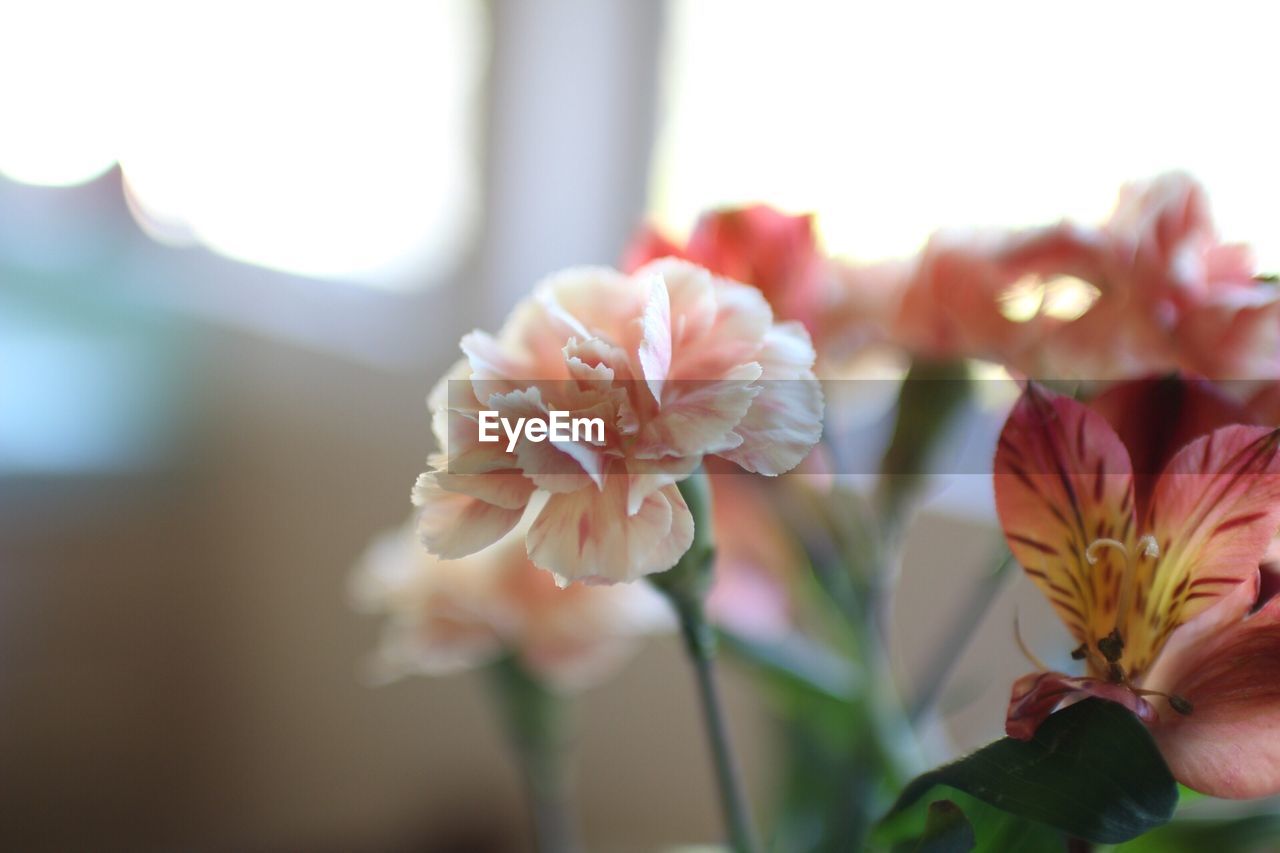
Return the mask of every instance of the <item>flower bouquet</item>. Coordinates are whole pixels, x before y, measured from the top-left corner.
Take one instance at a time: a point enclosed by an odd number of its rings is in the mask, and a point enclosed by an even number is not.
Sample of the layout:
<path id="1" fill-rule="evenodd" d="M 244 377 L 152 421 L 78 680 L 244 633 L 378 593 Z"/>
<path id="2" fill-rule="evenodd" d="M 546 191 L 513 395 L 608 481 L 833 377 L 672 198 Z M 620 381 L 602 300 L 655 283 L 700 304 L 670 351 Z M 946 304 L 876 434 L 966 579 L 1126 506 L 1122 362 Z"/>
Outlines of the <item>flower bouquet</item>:
<path id="1" fill-rule="evenodd" d="M 678 631 L 692 672 L 724 817 L 723 841 L 734 851 L 1207 849 L 1275 849 L 1280 823 L 1263 799 L 1280 793 L 1280 609 L 1273 565 L 1280 510 L 1280 294 L 1243 247 L 1219 241 L 1202 187 L 1175 173 L 1123 188 L 1112 216 L 1100 225 L 1065 222 L 1028 230 L 936 233 L 915 257 L 870 265 L 824 255 L 812 219 L 758 206 L 708 212 L 684 241 L 643 228 L 614 268 L 576 268 L 540 282 L 494 335 L 477 330 L 461 339 L 461 359 L 436 385 L 427 401 L 437 449 L 416 482 L 410 523 L 375 540 L 354 576 L 355 600 L 387 620 L 375 671 L 384 678 L 485 667 L 528 789 L 539 850 L 581 850 L 564 764 L 568 701 L 612 673 L 646 634 Z M 943 600 L 914 601 L 913 619 L 952 625 L 919 684 L 903 683 L 893 665 L 896 587 L 904 573 L 948 573 L 950 565 L 912 565 L 906 543 L 931 534 L 920 512 L 949 476 L 994 499 L 990 520 L 1002 532 L 970 607 Z M 947 679 L 1001 585 L 1021 577 L 1041 592 L 1064 627 L 1057 649 L 1025 637 L 1016 617 L 1005 629 L 1030 671 L 998 686 L 1008 697 L 1003 737 L 965 756 L 948 747 L 939 704 Z M 715 671 L 722 657 L 742 663 L 774 708 L 780 749 L 767 804 L 745 798 Z"/>

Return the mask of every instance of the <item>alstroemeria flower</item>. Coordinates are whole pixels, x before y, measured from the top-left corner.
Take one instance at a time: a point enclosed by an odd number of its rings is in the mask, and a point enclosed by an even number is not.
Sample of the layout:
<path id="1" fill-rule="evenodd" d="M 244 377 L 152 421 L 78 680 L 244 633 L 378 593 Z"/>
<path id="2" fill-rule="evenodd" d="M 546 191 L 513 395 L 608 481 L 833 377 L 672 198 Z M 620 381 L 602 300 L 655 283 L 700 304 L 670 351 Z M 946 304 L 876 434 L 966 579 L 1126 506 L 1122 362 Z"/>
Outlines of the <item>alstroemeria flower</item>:
<path id="1" fill-rule="evenodd" d="M 532 562 L 562 579 L 604 583 L 632 580 L 673 567 L 693 541 L 693 519 L 676 485 L 713 454 L 756 474 L 777 475 L 799 464 L 820 437 L 823 400 L 813 372 L 814 352 L 804 328 L 797 322 L 777 323 L 758 289 L 714 276 L 693 264 L 669 259 L 648 264 L 629 276 L 604 268 L 571 270 L 549 278 L 517 307 L 497 337 L 475 331 L 461 340 L 465 357 L 432 393 L 433 425 L 441 448 L 415 486 L 414 501 L 423 509 L 418 530 L 430 552 L 445 557 L 461 557 L 491 544 L 517 524 L 536 492 L 546 496 L 526 537 Z M 604 435 L 563 442 L 537 442 L 526 435 L 509 451 L 503 443 L 481 443 L 479 421 L 484 410 L 512 422 L 519 418 L 547 419 L 556 411 L 603 421 Z"/>
<path id="2" fill-rule="evenodd" d="M 381 642 L 374 660 L 376 676 L 385 680 L 413 674 L 444 675 L 484 666 L 505 655 L 515 656 L 526 671 L 552 687 L 570 691 L 588 687 L 613 673 L 635 649 L 642 637 L 675 628 L 670 605 L 655 591 L 645 585 L 558 588 L 548 574 L 531 565 L 525 552 L 522 531 L 513 532 L 496 544 L 470 557 L 449 562 L 426 553 L 417 541 L 414 519 L 408 525 L 386 532 L 372 542 L 351 577 L 353 598 L 360 609 L 387 617 Z"/>
<path id="3" fill-rule="evenodd" d="M 817 335 L 823 299 L 823 279 L 826 260 L 819 249 L 811 215 L 790 215 L 763 204 L 715 210 L 702 215 L 683 247 L 650 226 L 638 232 L 624 252 L 622 268 L 630 273 L 655 259 L 676 257 L 691 261 L 718 275 L 754 286 L 761 290 L 779 319 L 801 321 L 812 335 Z"/>
<path id="4" fill-rule="evenodd" d="M 1000 439 L 995 462 L 996 505 L 1008 544 L 1028 575 L 1046 595 L 1079 645 L 1072 654 L 1086 667 L 1082 677 L 1044 670 L 1021 678 L 1014 686 L 1006 727 L 1011 736 L 1029 738 L 1044 719 L 1065 702 L 1091 695 L 1122 703 L 1150 725 L 1175 776 L 1190 787 L 1220 797 L 1254 797 L 1280 792 L 1280 672 L 1280 606 L 1274 601 L 1248 616 L 1258 594 L 1258 566 L 1280 523 L 1280 431 L 1238 424 L 1213 430 L 1176 450 L 1145 495 L 1136 494 L 1131 456 L 1103 416 L 1081 403 L 1029 386 L 1010 414 Z"/>

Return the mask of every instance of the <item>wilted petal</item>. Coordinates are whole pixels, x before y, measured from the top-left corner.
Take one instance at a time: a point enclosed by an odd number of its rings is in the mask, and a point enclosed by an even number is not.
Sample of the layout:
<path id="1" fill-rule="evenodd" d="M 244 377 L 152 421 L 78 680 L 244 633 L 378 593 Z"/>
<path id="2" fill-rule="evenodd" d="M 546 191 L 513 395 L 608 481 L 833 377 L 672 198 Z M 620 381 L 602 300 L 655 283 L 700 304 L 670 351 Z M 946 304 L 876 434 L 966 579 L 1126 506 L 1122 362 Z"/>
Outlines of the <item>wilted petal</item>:
<path id="1" fill-rule="evenodd" d="M 1074 677 L 1055 672 L 1039 672 L 1026 675 L 1015 681 L 1006 720 L 1006 732 L 1009 736 L 1023 740 L 1030 740 L 1041 723 L 1058 708 L 1085 698 L 1094 697 L 1121 704 L 1149 725 L 1158 720 L 1158 715 L 1149 703 L 1124 686 L 1090 677 Z"/>
<path id="2" fill-rule="evenodd" d="M 1114 623 L 1125 560 L 1117 548 L 1106 548 L 1093 553 L 1097 563 L 1091 564 L 1085 554 L 1091 543 L 1102 538 L 1120 540 L 1134 553 L 1133 494 L 1130 461 L 1122 443 L 1102 417 L 1076 401 L 1028 386 L 1010 414 L 999 441 L 994 465 L 995 499 L 1000 520 L 1012 552 L 1079 641 L 1092 642 L 1110 632 Z"/>
<path id="3" fill-rule="evenodd" d="M 495 542 L 516 525 L 523 514 L 525 507 L 509 508 L 494 505 L 462 493 L 446 491 L 438 484 L 435 473 L 428 472 L 419 476 L 413 491 L 413 503 L 421 509 L 418 519 L 418 533 L 421 540 L 430 552 L 445 559 L 454 559 L 474 553 Z"/>

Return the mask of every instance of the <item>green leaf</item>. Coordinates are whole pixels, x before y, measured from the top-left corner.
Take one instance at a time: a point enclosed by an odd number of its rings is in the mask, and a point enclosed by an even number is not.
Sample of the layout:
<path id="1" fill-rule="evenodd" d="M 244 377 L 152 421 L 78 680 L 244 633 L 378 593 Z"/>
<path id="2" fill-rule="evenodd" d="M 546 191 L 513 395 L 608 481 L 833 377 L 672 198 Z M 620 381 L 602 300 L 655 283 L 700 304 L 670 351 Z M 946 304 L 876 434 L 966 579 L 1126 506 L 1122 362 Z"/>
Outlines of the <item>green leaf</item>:
<path id="1" fill-rule="evenodd" d="M 877 498 L 887 522 L 896 526 L 903 511 L 917 496 L 929 466 L 929 460 L 971 393 L 972 383 L 968 366 L 964 361 L 935 362 L 917 358 L 912 363 L 900 389 L 893 435 L 881 459 Z"/>
<path id="2" fill-rule="evenodd" d="M 1196 853 L 1207 850 L 1222 851 L 1226 853 L 1262 853 L 1280 848 L 1280 814 L 1258 814 L 1232 820 L 1178 820 L 1135 840 L 1115 848 L 1116 853 Z"/>
<path id="3" fill-rule="evenodd" d="M 796 634 L 766 643 L 721 627 L 716 633 L 721 644 L 727 651 L 753 666 L 775 686 L 790 693 L 807 693 L 848 705 L 856 699 L 860 676 L 852 663 L 816 641 Z"/>
<path id="4" fill-rule="evenodd" d="M 1040 853 L 1064 853 L 1066 847 L 1061 833 L 1045 825 L 1006 813 L 961 791 L 942 785 L 939 792 L 961 809 L 972 827 L 974 839 L 973 853 L 1007 853 L 1011 851 L 1032 851 Z M 896 853 L 908 853 L 915 850 L 923 833 L 927 818 L 923 808 L 917 805 L 897 814 L 880 825 L 873 836 L 871 850 L 892 850 Z"/>
<path id="5" fill-rule="evenodd" d="M 1170 821 L 1177 802 L 1177 786 L 1148 731 L 1131 713 L 1114 703 L 1089 698 L 1049 717 L 1029 742 L 1004 737 L 967 757 L 917 777 L 903 791 L 890 816 L 908 807 L 936 785 L 950 785 L 1009 813 L 1047 824 L 1069 835 L 1092 842 L 1112 844 L 1126 841 Z"/>

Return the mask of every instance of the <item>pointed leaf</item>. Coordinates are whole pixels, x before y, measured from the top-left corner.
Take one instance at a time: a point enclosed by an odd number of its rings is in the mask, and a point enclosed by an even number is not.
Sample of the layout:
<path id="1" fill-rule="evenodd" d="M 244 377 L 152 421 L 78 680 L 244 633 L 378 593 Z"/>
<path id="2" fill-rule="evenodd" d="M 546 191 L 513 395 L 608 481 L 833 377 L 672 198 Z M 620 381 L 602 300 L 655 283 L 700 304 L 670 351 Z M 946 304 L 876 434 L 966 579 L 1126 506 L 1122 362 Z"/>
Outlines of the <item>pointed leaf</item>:
<path id="1" fill-rule="evenodd" d="M 1007 738 L 994 742 L 967 757 L 919 776 L 904 789 L 890 815 L 908 807 L 936 785 L 950 785 L 1012 814 L 1047 824 L 1073 836 L 1097 843 L 1121 843 L 1169 821 L 1177 802 L 1177 787 L 1149 732 L 1130 712 L 1115 704 L 1090 698 L 1051 716 L 1028 742 Z"/>
<path id="2" fill-rule="evenodd" d="M 973 831 L 973 842 L 972 853 L 1007 853 L 1011 851 L 1035 851 L 1039 853 L 1066 853 L 1066 843 L 1062 834 L 1051 827 L 1010 814 L 954 788 L 940 786 L 938 793 L 944 795 L 962 811 Z M 895 853 L 909 853 L 922 843 L 928 818 L 918 804 L 883 822 L 877 827 L 870 844 L 870 850 L 891 850 Z"/>

